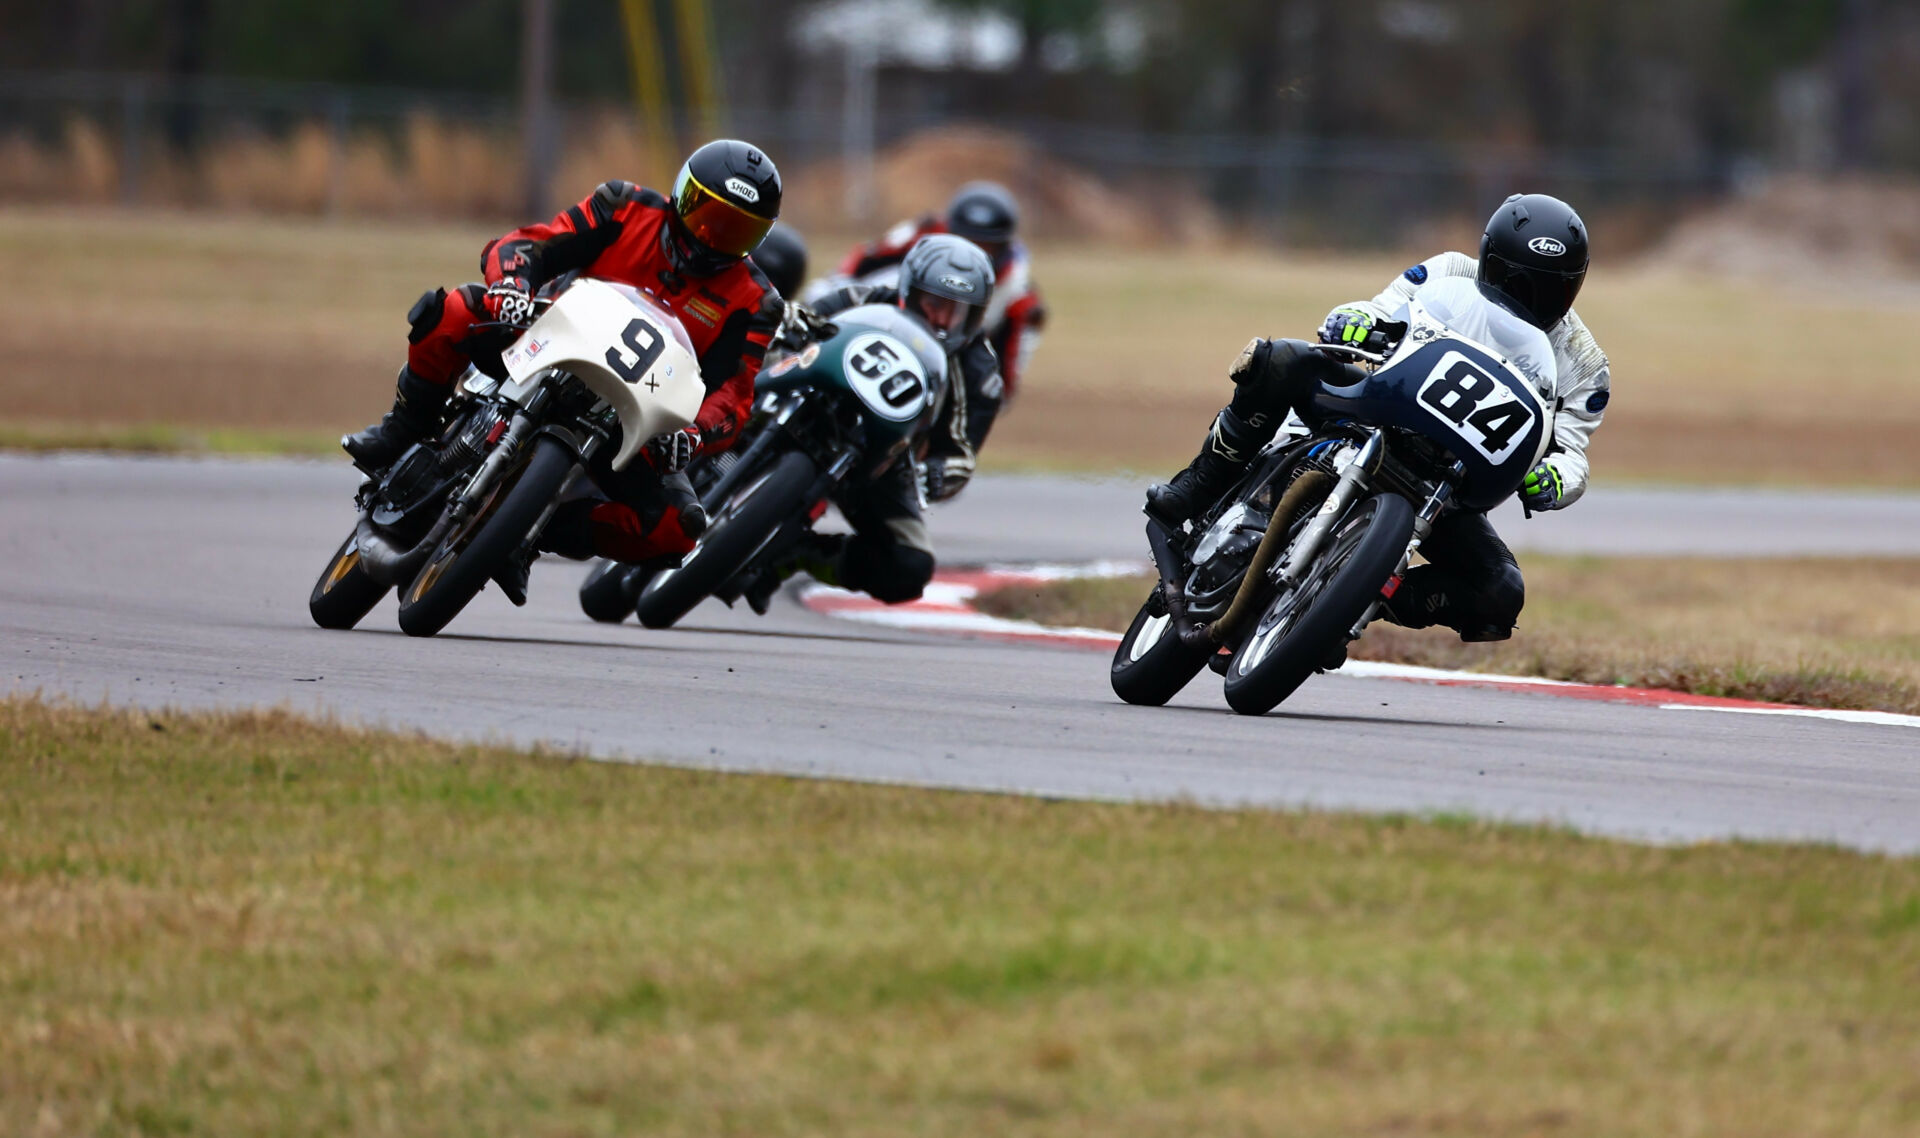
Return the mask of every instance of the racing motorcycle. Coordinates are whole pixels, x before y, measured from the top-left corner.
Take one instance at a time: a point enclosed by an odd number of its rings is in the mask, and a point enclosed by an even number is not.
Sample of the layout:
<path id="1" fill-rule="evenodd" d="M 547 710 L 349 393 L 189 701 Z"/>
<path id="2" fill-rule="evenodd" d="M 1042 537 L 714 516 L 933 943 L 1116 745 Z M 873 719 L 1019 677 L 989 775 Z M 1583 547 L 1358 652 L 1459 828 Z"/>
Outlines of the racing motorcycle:
<path id="1" fill-rule="evenodd" d="M 912 461 L 910 449 L 928 430 L 947 390 L 947 360 L 943 349 L 920 324 L 893 305 L 873 304 L 852 308 L 816 325 L 814 341 L 770 365 L 756 380 L 755 409 L 735 448 L 696 463 L 693 483 L 710 522 L 693 549 L 676 565 L 640 568 L 603 562 L 581 587 L 582 608 L 597 620 L 619 621 L 633 611 L 647 628 L 669 628 L 709 595 L 733 604 L 811 529 L 839 488 L 879 477 L 899 461 Z"/>
<path id="2" fill-rule="evenodd" d="M 694 349 L 678 318 L 633 287 L 583 277 L 545 302 L 545 311 L 501 353 L 505 381 L 472 369 L 459 381 L 444 431 L 404 452 L 391 466 L 366 478 L 355 495 L 360 518 L 322 572 L 309 598 L 310 614 L 322 628 L 347 629 L 358 623 L 391 589 L 400 588 L 399 626 L 410 635 L 427 636 L 442 630 L 505 566 L 530 555 L 539 534 L 597 452 L 618 441 L 611 467 L 624 470 L 650 438 L 691 424 L 706 393 Z"/>
<path id="3" fill-rule="evenodd" d="M 1304 417 L 1312 427 L 1276 435 L 1239 480 L 1190 525 L 1176 530 L 1149 516 L 1146 534 L 1160 580 L 1130 625 L 1113 657 L 1110 682 L 1119 698 L 1137 705 L 1162 705 L 1209 665 L 1223 674 L 1226 701 L 1239 714 L 1264 715 L 1314 674 L 1344 664 L 1347 649 L 1382 612 L 1436 520 L 1448 509 L 1489 509 L 1513 494 L 1550 445 L 1556 363 L 1545 336 L 1472 281 L 1448 279 L 1425 286 L 1404 311 L 1398 342 L 1383 353 L 1339 345 L 1317 345 L 1315 349 L 1356 365 L 1314 391 Z"/>

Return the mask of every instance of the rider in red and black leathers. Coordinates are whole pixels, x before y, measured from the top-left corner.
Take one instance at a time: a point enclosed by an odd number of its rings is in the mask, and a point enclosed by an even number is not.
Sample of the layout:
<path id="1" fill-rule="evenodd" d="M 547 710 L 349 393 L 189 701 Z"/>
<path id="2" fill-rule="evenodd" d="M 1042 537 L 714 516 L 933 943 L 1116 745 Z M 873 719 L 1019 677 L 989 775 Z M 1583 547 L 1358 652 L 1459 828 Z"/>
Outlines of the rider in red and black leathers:
<path id="1" fill-rule="evenodd" d="M 499 353 L 533 315 L 533 299 L 579 274 L 630 285 L 648 293 L 680 318 L 696 352 L 708 393 L 692 426 L 649 441 L 645 462 L 614 472 L 602 456 L 590 472 L 610 500 L 570 503 L 557 512 L 542 537 L 542 547 L 571 557 L 598 555 L 633 562 L 692 549 L 675 510 L 660 493 L 659 473 L 680 470 L 694 455 L 729 448 L 751 408 L 754 380 L 784 310 L 778 295 L 746 255 L 765 235 L 779 209 L 782 187 L 772 160 L 746 143 L 720 140 L 701 147 L 680 170 L 673 199 L 621 180 L 608 182 L 549 222 L 519 228 L 487 244 L 480 259 L 485 282 L 427 292 L 409 313 L 408 364 L 400 373 L 395 408 L 381 423 L 343 441 L 356 463 L 369 471 L 386 466 L 409 446 L 437 429 L 453 382 L 471 363 L 490 374 L 503 375 Z"/>

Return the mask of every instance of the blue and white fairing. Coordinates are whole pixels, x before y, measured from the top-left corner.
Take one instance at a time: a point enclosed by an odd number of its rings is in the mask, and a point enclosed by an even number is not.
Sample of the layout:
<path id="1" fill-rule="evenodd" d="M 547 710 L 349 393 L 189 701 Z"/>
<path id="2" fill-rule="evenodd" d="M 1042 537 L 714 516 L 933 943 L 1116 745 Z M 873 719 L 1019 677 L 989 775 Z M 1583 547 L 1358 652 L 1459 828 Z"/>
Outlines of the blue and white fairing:
<path id="1" fill-rule="evenodd" d="M 1408 322 L 1408 332 L 1384 363 L 1367 377 L 1349 386 L 1323 385 L 1311 402 L 1317 415 L 1412 431 L 1439 445 L 1463 463 L 1465 472 L 1454 499 L 1469 509 L 1491 509 L 1513 493 L 1544 454 L 1552 438 L 1553 394 L 1557 381 L 1555 357 L 1546 335 L 1495 300 L 1470 278 L 1444 278 L 1423 287 L 1396 318 Z"/>

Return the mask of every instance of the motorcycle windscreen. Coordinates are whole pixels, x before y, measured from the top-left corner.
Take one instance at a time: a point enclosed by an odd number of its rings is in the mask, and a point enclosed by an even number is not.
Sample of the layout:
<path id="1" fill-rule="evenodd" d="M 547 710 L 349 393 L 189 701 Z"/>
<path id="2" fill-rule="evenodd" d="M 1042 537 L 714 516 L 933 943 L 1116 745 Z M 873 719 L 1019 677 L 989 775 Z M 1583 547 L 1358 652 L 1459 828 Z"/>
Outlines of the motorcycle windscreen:
<path id="1" fill-rule="evenodd" d="M 566 291 L 501 357 L 516 385 L 551 367 L 573 374 L 615 410 L 623 431 L 620 448 L 611 463 L 614 469 L 624 469 L 650 438 L 692 424 L 707 393 L 690 340 L 676 316 L 631 287 L 595 280 L 581 280 Z"/>

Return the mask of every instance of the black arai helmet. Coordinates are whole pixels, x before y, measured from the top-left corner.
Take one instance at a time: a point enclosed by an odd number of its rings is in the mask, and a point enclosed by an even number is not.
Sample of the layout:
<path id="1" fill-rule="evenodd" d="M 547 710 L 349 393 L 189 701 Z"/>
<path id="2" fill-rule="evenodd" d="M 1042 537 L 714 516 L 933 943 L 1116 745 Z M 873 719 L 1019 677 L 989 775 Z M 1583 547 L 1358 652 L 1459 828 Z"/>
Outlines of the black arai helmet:
<path id="1" fill-rule="evenodd" d="M 1562 200 L 1542 193 L 1510 196 L 1488 220 L 1480 245 L 1477 281 L 1501 293 L 1528 321 L 1545 332 L 1559 322 L 1572 307 L 1589 267 L 1588 231 L 1577 213 Z"/>

